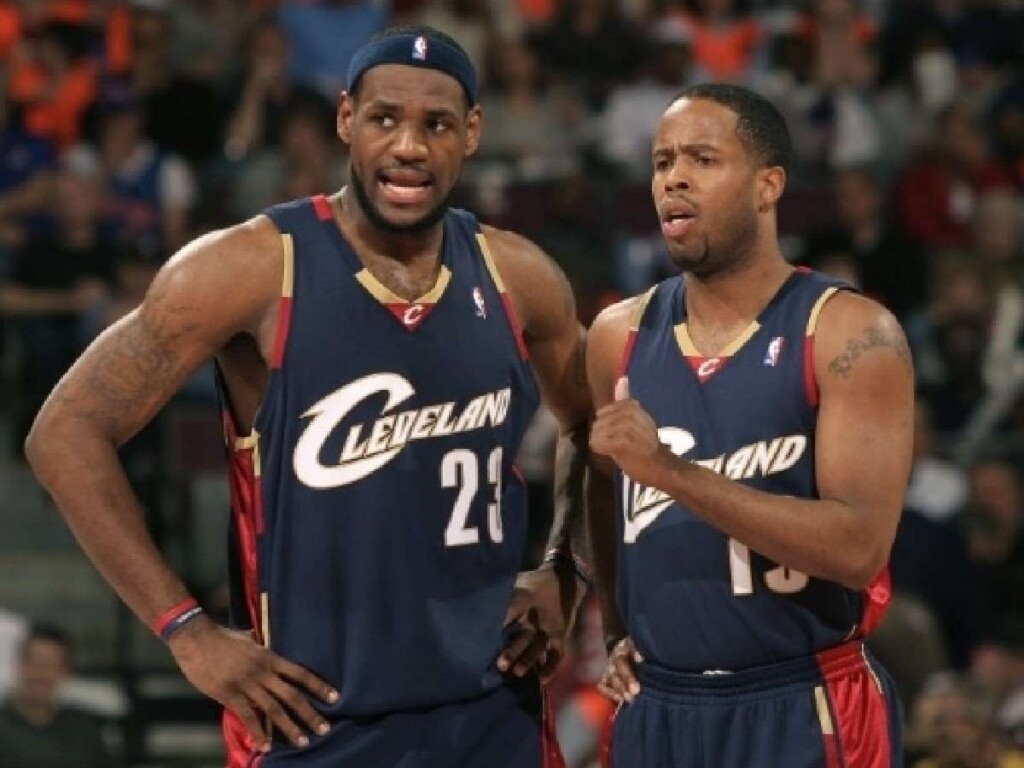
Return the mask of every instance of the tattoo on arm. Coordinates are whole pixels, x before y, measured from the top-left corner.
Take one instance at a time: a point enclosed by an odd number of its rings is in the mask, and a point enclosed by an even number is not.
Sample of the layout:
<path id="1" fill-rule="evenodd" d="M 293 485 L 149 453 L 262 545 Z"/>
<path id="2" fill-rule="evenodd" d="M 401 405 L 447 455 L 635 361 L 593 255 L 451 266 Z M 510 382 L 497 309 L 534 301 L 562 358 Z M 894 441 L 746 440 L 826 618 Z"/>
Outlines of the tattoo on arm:
<path id="1" fill-rule="evenodd" d="M 857 360 L 872 349 L 885 347 L 892 348 L 900 359 L 910 366 L 911 362 L 911 354 L 906 340 L 902 332 L 885 330 L 875 327 L 868 327 L 862 337 L 854 339 L 848 339 L 844 350 L 831 361 L 828 366 L 829 372 L 847 378 Z"/>
<path id="2" fill-rule="evenodd" d="M 95 347 L 87 360 L 80 383 L 72 387 L 61 398 L 74 418 L 100 424 L 105 431 L 116 434 L 125 417 L 129 419 L 154 396 L 154 390 L 161 389 L 175 376 L 179 361 L 175 346 L 183 338 L 198 329 L 199 323 L 181 317 L 189 308 L 169 304 L 161 292 L 147 298 L 148 310 L 142 310 L 123 321 L 123 325 Z"/>

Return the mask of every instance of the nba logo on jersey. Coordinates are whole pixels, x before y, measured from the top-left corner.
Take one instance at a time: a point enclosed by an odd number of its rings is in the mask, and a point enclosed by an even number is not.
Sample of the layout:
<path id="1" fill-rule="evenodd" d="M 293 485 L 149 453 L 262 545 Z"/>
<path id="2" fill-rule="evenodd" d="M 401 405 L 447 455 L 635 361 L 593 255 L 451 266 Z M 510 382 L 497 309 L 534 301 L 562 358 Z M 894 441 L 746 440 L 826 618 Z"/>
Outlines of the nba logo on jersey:
<path id="1" fill-rule="evenodd" d="M 763 362 L 765 366 L 776 366 L 779 360 L 784 344 L 785 340 L 783 336 L 777 336 L 772 339 L 768 346 L 766 354 Z"/>
<path id="2" fill-rule="evenodd" d="M 427 55 L 427 41 L 424 36 L 420 36 L 415 39 L 413 45 L 412 58 L 421 61 L 426 61 Z"/>
<path id="3" fill-rule="evenodd" d="M 474 287 L 473 292 L 473 299 L 476 306 L 476 316 L 482 319 L 486 319 L 487 315 L 485 302 L 483 294 L 479 287 Z"/>

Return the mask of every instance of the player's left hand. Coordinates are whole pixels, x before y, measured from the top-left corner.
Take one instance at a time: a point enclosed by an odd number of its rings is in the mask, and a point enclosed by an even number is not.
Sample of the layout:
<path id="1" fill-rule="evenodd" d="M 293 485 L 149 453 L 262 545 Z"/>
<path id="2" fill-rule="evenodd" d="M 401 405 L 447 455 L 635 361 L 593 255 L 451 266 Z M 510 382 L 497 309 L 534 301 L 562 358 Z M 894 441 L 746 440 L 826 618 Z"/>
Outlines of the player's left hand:
<path id="1" fill-rule="evenodd" d="M 638 401 L 630 397 L 628 379 L 622 376 L 616 384 L 614 402 L 608 404 L 598 410 L 590 432 L 590 448 L 596 453 L 611 458 L 630 479 L 642 485 L 655 486 L 661 460 L 670 454 L 659 438 L 656 424 Z"/>
<path id="2" fill-rule="evenodd" d="M 555 561 L 536 570 L 519 573 L 505 619 L 505 625 L 518 624 L 519 630 L 498 657 L 497 664 L 499 670 L 521 677 L 535 667 L 543 682 L 549 680 L 564 655 L 566 640 L 571 630 L 576 611 L 586 591 L 586 587 L 577 577 L 574 570 Z"/>

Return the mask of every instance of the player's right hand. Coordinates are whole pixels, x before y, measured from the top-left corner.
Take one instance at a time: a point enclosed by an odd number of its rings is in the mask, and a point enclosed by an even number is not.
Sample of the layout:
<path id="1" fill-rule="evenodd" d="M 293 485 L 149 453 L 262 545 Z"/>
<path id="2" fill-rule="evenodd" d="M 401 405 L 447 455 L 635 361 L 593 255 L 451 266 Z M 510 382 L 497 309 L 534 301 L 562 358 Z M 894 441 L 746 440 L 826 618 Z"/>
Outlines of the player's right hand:
<path id="1" fill-rule="evenodd" d="M 631 703 L 640 692 L 640 686 L 635 674 L 635 664 L 640 663 L 644 660 L 641 655 L 636 649 L 631 638 L 627 636 L 620 640 L 612 649 L 603 675 L 598 684 L 599 691 L 607 697 L 620 704 L 624 702 Z"/>
<path id="2" fill-rule="evenodd" d="M 277 655 L 254 642 L 247 633 L 227 630 L 205 617 L 197 617 L 170 637 L 169 647 L 182 672 L 196 688 L 234 712 L 245 726 L 258 749 L 267 753 L 270 748 L 270 731 L 264 726 L 263 715 L 296 747 L 308 747 L 309 739 L 302 728 L 323 736 L 331 727 L 307 700 L 308 693 L 329 704 L 337 703 L 339 692 L 304 668 Z"/>

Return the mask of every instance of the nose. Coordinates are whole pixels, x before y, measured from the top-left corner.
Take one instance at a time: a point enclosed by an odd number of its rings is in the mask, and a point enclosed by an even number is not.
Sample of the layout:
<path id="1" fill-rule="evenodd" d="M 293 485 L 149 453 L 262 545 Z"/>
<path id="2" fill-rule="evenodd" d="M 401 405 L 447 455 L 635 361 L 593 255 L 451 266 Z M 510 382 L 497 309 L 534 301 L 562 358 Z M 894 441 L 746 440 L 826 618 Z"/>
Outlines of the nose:
<path id="1" fill-rule="evenodd" d="M 691 183 L 685 163 L 675 162 L 665 176 L 665 190 L 669 192 L 674 191 L 689 191 L 691 188 Z"/>
<path id="2" fill-rule="evenodd" d="M 404 122 L 395 133 L 392 148 L 395 158 L 402 162 L 421 162 L 427 158 L 427 146 L 423 130 Z"/>

